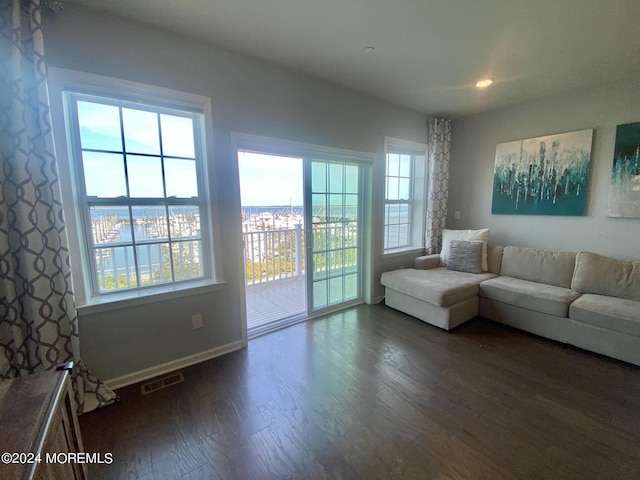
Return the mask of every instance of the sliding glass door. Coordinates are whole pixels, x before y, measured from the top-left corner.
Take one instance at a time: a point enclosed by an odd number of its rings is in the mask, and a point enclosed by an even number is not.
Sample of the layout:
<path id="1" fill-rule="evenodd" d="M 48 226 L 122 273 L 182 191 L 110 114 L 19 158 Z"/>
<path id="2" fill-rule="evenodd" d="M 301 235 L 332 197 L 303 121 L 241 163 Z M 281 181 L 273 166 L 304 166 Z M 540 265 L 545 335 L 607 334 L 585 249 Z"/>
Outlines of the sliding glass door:
<path id="1" fill-rule="evenodd" d="M 363 296 L 363 248 L 370 249 L 362 234 L 364 228 L 363 197 L 370 198 L 370 169 L 374 156 L 365 153 L 283 141 L 235 133 L 233 137 L 238 157 L 242 211 L 243 252 L 242 267 L 245 272 L 247 335 L 251 337 L 311 317 L 361 301 Z"/>
<path id="2" fill-rule="evenodd" d="M 307 174 L 307 204 L 312 208 L 307 208 L 308 248 L 310 270 L 307 281 L 308 285 L 309 311 L 317 311 L 332 306 L 359 299 L 361 295 L 361 206 L 361 166 L 341 161 L 307 160 L 305 165 Z"/>

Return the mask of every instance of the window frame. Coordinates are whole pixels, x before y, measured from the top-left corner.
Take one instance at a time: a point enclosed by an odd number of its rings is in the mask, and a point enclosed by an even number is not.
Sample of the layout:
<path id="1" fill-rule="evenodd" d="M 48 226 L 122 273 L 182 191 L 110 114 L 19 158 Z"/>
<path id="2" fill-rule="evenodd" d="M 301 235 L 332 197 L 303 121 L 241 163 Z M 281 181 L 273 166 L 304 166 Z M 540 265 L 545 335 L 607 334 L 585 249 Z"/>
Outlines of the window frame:
<path id="1" fill-rule="evenodd" d="M 425 245 L 424 232 L 427 194 L 427 177 L 428 173 L 427 162 L 427 145 L 420 143 L 385 136 L 383 203 L 383 211 L 382 246 L 383 256 L 413 252 L 419 252 L 423 250 Z M 408 205 L 408 243 L 390 248 L 387 246 L 389 222 L 387 224 L 387 209 L 388 205 Z M 387 194 L 387 187 L 390 177 L 397 178 L 409 178 L 409 199 L 388 199 Z M 410 177 L 402 176 L 399 169 L 398 175 L 388 175 L 389 154 L 410 155 Z M 406 225 L 402 223 L 397 225 Z"/>
<path id="2" fill-rule="evenodd" d="M 223 284 L 216 256 L 217 233 L 212 230 L 217 214 L 212 173 L 212 120 L 210 98 L 113 78 L 61 69 L 51 68 L 49 72 L 49 85 L 52 115 L 63 201 L 71 253 L 73 280 L 77 306 L 101 309 L 100 305 L 107 305 L 151 295 L 172 295 L 190 289 L 200 290 Z M 194 122 L 194 140 L 198 196 L 187 199 L 172 199 L 169 205 L 167 197 L 154 199 L 111 198 L 94 202 L 95 197 L 88 197 L 85 190 L 77 112 L 71 105 L 74 96 L 84 100 L 94 96 L 99 103 L 121 106 L 124 101 L 134 108 L 159 114 L 166 113 L 193 118 Z M 91 256 L 94 250 L 90 218 L 90 205 L 108 202 L 111 207 L 122 202 L 122 207 L 130 208 L 141 201 L 146 205 L 160 204 L 169 208 L 175 204 L 197 205 L 200 216 L 201 267 L 202 277 L 174 280 L 167 282 L 101 292 L 98 287 L 98 266 Z M 168 249 L 175 244 L 167 240 Z M 130 245 L 135 249 L 135 241 Z M 124 155 L 128 152 L 118 152 Z"/>

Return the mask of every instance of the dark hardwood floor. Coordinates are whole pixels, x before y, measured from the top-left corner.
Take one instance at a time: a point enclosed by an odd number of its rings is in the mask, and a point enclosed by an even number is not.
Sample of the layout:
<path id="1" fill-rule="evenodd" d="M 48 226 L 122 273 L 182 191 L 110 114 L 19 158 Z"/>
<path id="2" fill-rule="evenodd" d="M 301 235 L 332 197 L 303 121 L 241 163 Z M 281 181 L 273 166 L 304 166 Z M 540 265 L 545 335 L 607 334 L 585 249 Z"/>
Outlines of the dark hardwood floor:
<path id="1" fill-rule="evenodd" d="M 93 465 L 88 469 L 92 479 L 268 479 L 272 478 L 401 479 L 640 479 L 640 368 L 562 345 L 477 318 L 450 334 L 381 305 L 362 305 L 327 317 L 290 327 L 252 340 L 248 348 L 183 370 L 185 382 L 142 397 L 138 385 L 118 390 L 122 402 L 79 417 L 86 452 L 113 453 L 112 465 Z"/>

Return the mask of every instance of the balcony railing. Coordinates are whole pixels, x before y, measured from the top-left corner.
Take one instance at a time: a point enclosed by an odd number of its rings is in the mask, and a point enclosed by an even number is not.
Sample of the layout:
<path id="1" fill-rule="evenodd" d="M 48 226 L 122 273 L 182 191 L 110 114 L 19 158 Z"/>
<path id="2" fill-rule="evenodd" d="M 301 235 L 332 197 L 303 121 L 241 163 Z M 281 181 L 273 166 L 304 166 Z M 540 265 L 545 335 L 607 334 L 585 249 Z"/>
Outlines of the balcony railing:
<path id="1" fill-rule="evenodd" d="M 243 233 L 246 282 L 247 286 L 262 284 L 279 280 L 301 278 L 304 274 L 304 236 L 302 226 L 298 224 L 292 229 L 288 229 L 253 231 Z"/>
<path id="2" fill-rule="evenodd" d="M 247 232 L 243 232 L 246 286 L 252 286 L 287 279 L 302 278 L 305 272 L 304 247 L 305 240 L 303 226 L 298 224 L 292 229 L 264 230 Z M 313 272 L 318 273 L 326 272 L 329 277 L 356 272 L 358 263 L 358 225 L 345 225 L 342 221 L 314 227 L 312 234 L 318 254 L 314 256 Z"/>

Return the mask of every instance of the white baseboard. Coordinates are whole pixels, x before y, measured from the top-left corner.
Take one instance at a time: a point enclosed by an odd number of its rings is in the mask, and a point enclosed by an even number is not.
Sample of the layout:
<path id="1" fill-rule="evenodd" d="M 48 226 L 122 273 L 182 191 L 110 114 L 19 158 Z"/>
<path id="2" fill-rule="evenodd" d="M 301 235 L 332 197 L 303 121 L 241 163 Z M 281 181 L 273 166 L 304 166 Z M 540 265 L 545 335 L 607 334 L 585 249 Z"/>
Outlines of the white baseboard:
<path id="1" fill-rule="evenodd" d="M 242 340 L 234 342 L 218 347 L 174 360 L 148 368 L 127 374 L 122 376 L 104 381 L 110 388 L 114 390 L 149 379 L 183 368 L 241 349 L 243 346 Z"/>
<path id="2" fill-rule="evenodd" d="M 377 304 L 381 302 L 385 297 L 384 295 L 380 295 L 373 298 L 371 304 Z"/>

